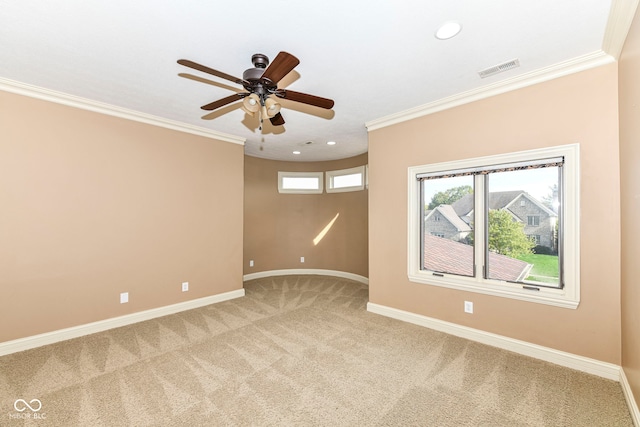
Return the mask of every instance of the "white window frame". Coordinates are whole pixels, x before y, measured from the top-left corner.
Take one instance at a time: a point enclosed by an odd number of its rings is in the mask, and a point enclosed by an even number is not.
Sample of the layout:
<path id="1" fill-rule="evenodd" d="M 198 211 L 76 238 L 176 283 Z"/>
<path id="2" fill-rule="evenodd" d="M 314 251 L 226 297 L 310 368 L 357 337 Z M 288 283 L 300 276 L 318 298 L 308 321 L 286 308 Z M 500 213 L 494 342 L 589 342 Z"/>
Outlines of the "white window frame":
<path id="1" fill-rule="evenodd" d="M 285 194 L 319 194 L 323 193 L 323 172 L 290 172 L 278 171 L 278 192 Z M 283 182 L 284 178 L 316 178 L 318 183 L 318 187 L 314 189 L 298 188 L 283 188 Z"/>
<path id="2" fill-rule="evenodd" d="M 366 165 L 365 166 L 365 188 L 368 189 L 369 187 L 369 168 L 368 164 Z"/>
<path id="3" fill-rule="evenodd" d="M 364 190 L 366 184 L 365 165 L 347 169 L 327 171 L 325 175 L 326 184 L 325 185 L 327 194 L 328 193 L 347 192 Z M 347 175 L 353 175 L 355 174 L 360 174 L 362 179 L 360 185 L 354 186 L 335 188 L 334 185 L 334 178 Z"/>
<path id="4" fill-rule="evenodd" d="M 579 143 L 560 146 L 434 164 L 408 167 L 408 279 L 413 282 L 533 302 L 574 309 L 578 307 L 580 300 L 580 190 Z M 564 287 L 560 289 L 545 287 L 538 287 L 483 278 L 482 271 L 484 262 L 483 243 L 474 246 L 477 273 L 475 277 L 467 277 L 450 274 L 435 274 L 431 271 L 421 270 L 421 206 L 420 183 L 416 175 L 427 173 L 434 173 L 550 158 L 560 157 L 564 157 L 562 186 L 563 202 L 563 265 Z M 483 206 L 484 196 L 484 187 L 474 189 L 475 206 Z M 477 236 L 484 236 L 484 221 L 479 218 L 475 221 Z M 481 209 L 474 209 L 475 213 L 482 215 Z"/>

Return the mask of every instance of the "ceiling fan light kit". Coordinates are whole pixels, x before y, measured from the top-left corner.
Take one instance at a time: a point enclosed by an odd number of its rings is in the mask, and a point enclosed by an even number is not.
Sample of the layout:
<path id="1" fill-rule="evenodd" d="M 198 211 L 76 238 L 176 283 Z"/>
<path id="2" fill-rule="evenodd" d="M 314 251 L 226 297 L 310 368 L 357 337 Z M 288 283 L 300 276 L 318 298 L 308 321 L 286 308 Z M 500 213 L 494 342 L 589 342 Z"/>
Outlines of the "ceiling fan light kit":
<path id="1" fill-rule="evenodd" d="M 264 105 L 265 115 L 270 118 L 274 117 L 275 115 L 279 113 L 281 109 L 281 105 L 271 98 L 269 97 L 264 100 Z"/>
<path id="2" fill-rule="evenodd" d="M 299 60 L 294 56 L 282 50 L 270 65 L 268 56 L 261 54 L 254 54 L 251 59 L 254 67 L 244 71 L 241 79 L 186 59 L 176 61 L 180 64 L 215 76 L 242 85 L 246 92 L 240 92 L 202 106 L 201 108 L 209 111 L 217 109 L 234 102 L 242 100 L 242 109 L 252 116 L 259 111 L 261 124 L 264 117 L 269 118 L 273 126 L 282 126 L 285 122 L 280 112 L 281 106 L 274 98 L 280 98 L 328 109 L 333 108 L 334 104 L 333 100 L 303 93 L 278 88 L 278 82 L 290 72 L 299 64 Z"/>
<path id="3" fill-rule="evenodd" d="M 260 108 L 260 99 L 257 94 L 252 94 L 250 95 L 245 97 L 243 101 L 243 108 L 246 112 L 253 113 L 257 112 Z"/>

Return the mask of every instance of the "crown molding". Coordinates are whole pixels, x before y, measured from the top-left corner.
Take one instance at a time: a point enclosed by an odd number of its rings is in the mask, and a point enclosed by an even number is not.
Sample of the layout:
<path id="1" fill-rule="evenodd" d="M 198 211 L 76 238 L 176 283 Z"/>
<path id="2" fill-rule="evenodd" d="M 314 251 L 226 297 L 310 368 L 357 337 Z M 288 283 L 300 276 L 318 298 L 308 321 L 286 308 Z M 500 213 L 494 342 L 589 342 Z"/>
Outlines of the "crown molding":
<path id="1" fill-rule="evenodd" d="M 367 130 L 371 131 L 455 107 L 540 83 L 575 73 L 615 62 L 614 58 L 603 51 L 599 51 L 578 57 L 508 79 L 497 82 L 475 89 L 454 95 L 407 110 L 376 119 L 365 123 Z"/>
<path id="2" fill-rule="evenodd" d="M 621 53 L 630 28 L 638 6 L 639 0 L 612 0 L 611 7 L 603 41 L 602 50 L 617 60 Z"/>
<path id="3" fill-rule="evenodd" d="M 76 108 L 156 126 L 218 140 L 235 144 L 244 145 L 246 139 L 232 135 L 155 116 L 123 108 L 52 90 L 47 89 L 0 77 L 0 90 L 60 104 Z"/>
<path id="4" fill-rule="evenodd" d="M 612 0 L 610 11 L 603 39 L 602 50 L 598 51 L 512 78 L 448 97 L 407 110 L 364 123 L 368 131 L 374 130 L 476 101 L 543 82 L 617 61 L 620 55 L 640 1 L 640 0 Z"/>

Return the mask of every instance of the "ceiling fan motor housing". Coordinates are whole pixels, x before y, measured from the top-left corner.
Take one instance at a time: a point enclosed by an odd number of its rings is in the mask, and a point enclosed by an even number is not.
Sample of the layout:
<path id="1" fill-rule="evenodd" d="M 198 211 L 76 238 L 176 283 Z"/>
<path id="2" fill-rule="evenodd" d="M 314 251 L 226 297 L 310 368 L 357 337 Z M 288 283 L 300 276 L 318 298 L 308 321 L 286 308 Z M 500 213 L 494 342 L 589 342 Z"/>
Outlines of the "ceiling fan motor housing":
<path id="1" fill-rule="evenodd" d="M 268 65 L 269 64 L 269 60 L 267 56 L 263 54 L 257 53 L 252 56 L 251 60 L 254 67 L 259 68 L 265 69 Z"/>
<path id="2" fill-rule="evenodd" d="M 243 72 L 243 79 L 250 82 L 256 81 L 260 80 L 261 77 L 265 70 L 266 69 L 260 68 L 249 68 Z"/>
<path id="3" fill-rule="evenodd" d="M 249 84 L 243 84 L 244 88 L 251 93 L 255 93 L 261 96 L 261 99 L 273 93 L 277 90 L 277 85 L 270 80 L 262 77 L 269 62 L 269 58 L 263 54 L 258 53 L 253 55 L 251 59 L 254 66 L 254 68 L 249 68 L 243 72 L 243 80 Z"/>

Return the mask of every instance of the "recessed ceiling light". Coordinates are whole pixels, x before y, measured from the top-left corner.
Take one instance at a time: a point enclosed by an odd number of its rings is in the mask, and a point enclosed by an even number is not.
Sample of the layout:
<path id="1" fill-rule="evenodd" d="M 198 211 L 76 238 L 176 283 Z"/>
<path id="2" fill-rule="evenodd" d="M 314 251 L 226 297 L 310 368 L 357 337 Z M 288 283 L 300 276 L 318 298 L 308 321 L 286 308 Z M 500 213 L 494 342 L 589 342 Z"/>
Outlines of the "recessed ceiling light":
<path id="1" fill-rule="evenodd" d="M 451 21 L 453 22 L 447 22 L 441 25 L 436 31 L 435 36 L 437 39 L 444 40 L 449 39 L 455 36 L 460 32 L 462 28 L 461 24 Z"/>
<path id="2" fill-rule="evenodd" d="M 298 155 L 302 153 L 299 151 L 293 151 L 293 154 Z"/>
<path id="3" fill-rule="evenodd" d="M 329 141 L 328 140 L 327 145 L 336 145 L 336 142 L 334 141 Z"/>

